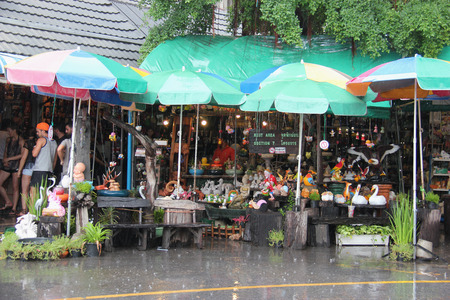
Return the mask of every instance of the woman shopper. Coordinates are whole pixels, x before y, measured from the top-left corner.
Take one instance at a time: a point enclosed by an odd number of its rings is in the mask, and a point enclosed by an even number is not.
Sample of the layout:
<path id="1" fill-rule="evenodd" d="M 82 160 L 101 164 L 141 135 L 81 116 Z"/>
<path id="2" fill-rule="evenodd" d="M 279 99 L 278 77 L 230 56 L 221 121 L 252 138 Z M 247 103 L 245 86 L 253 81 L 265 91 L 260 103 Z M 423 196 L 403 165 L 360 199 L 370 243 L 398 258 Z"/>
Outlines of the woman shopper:
<path id="1" fill-rule="evenodd" d="M 4 209 L 11 207 L 10 215 L 15 215 L 16 213 L 20 193 L 19 186 L 19 175 L 18 170 L 21 158 L 23 154 L 24 148 L 24 142 L 23 138 L 19 136 L 18 129 L 16 124 L 11 124 L 7 126 L 7 131 L 9 135 L 6 142 L 6 146 L 3 159 L 3 167 L 0 171 L 0 194 L 6 202 Z M 13 197 L 12 202 L 9 198 L 6 189 L 2 186 L 11 174 L 12 178 Z M 23 214 L 26 212 L 22 211 L 21 213 Z"/>
<path id="2" fill-rule="evenodd" d="M 22 195 L 22 201 L 21 199 L 22 206 L 23 211 L 26 206 L 26 197 L 28 197 L 30 193 L 30 185 L 35 159 L 32 155 L 32 151 L 36 143 L 35 132 L 35 128 L 30 127 L 26 131 L 23 154 L 21 159 L 18 172 L 21 177 Z"/>

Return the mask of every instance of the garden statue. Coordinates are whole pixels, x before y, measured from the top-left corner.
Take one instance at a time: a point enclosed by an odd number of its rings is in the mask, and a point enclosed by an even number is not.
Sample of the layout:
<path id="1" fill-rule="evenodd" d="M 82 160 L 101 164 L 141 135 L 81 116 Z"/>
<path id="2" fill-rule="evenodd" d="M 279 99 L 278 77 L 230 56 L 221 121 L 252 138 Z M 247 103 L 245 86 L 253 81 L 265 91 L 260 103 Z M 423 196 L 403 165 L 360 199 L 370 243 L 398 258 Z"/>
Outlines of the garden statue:
<path id="1" fill-rule="evenodd" d="M 73 181 L 76 182 L 81 182 L 85 180 L 84 172 L 86 168 L 84 163 L 79 162 L 74 166 L 73 175 Z"/>
<path id="2" fill-rule="evenodd" d="M 29 213 L 25 215 L 18 218 L 17 217 L 17 222 L 15 226 L 15 232 L 20 239 L 27 238 L 36 238 L 37 236 L 37 224 L 35 221 L 37 217 L 36 216 Z"/>
<path id="3" fill-rule="evenodd" d="M 61 204 L 61 199 L 57 196 L 55 190 L 54 192 L 50 193 L 48 197 L 48 203 L 49 203 L 48 207 L 43 209 L 42 211 L 42 215 L 44 216 L 48 216 L 61 217 L 65 215 L 65 209 Z"/>

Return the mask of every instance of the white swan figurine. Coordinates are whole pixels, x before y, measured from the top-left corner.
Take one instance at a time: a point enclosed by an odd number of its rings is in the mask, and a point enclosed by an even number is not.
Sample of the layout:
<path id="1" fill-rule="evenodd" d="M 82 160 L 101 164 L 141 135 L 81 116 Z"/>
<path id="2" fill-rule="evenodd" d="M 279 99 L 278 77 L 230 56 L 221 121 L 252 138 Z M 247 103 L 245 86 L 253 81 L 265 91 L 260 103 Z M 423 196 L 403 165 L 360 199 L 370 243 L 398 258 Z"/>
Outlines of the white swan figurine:
<path id="1" fill-rule="evenodd" d="M 380 195 L 378 195 L 378 189 L 379 189 L 378 185 L 373 185 L 371 189 L 371 191 L 375 190 L 375 191 L 369 199 L 370 206 L 371 205 L 385 205 L 386 203 L 386 199 L 384 196 Z"/>
<path id="2" fill-rule="evenodd" d="M 355 204 L 360 205 L 364 205 L 368 203 L 367 199 L 363 196 L 359 195 L 359 192 L 361 187 L 360 183 L 357 187 L 356 191 L 352 199 L 352 203 L 353 205 Z"/>

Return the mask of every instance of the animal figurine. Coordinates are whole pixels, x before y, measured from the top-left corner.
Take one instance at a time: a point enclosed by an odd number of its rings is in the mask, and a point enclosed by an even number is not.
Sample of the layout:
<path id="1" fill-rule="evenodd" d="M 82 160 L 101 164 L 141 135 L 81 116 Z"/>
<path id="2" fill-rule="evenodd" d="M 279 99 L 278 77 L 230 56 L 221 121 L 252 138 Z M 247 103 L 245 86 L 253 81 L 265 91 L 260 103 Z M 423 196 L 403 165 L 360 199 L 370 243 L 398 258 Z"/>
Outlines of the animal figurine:
<path id="1" fill-rule="evenodd" d="M 363 196 L 359 195 L 360 189 L 361 189 L 361 185 L 359 183 L 358 185 L 354 195 L 352 199 L 352 202 L 353 206 L 355 204 L 364 205 L 368 203 L 367 199 Z"/>
<path id="2" fill-rule="evenodd" d="M 42 215 L 44 216 L 48 216 L 61 217 L 65 215 L 65 209 L 61 204 L 61 200 L 56 194 L 56 192 L 52 192 L 48 197 L 48 203 L 49 203 L 48 207 L 43 209 L 42 211 Z"/>
<path id="3" fill-rule="evenodd" d="M 322 193 L 321 198 L 322 201 L 333 201 L 333 193 L 329 191 L 326 191 Z"/>
<path id="4" fill-rule="evenodd" d="M 346 185 L 344 190 L 343 195 L 346 200 L 346 201 L 350 199 L 350 188 L 352 184 L 349 182 L 345 182 Z"/>
<path id="5" fill-rule="evenodd" d="M 313 175 L 314 175 L 317 173 L 312 170 L 309 170 L 307 176 L 306 174 L 304 178 L 303 177 L 303 182 L 305 186 L 314 186 L 316 185 L 313 179 Z"/>
<path id="6" fill-rule="evenodd" d="M 391 144 L 389 145 L 385 145 L 377 146 L 374 151 L 366 146 L 362 146 L 357 148 L 355 147 L 350 147 L 347 151 L 349 154 L 356 155 L 357 159 L 361 159 L 365 161 L 368 165 L 372 167 L 372 173 L 374 174 L 372 179 L 377 179 L 382 172 L 382 168 L 381 165 L 383 161 L 387 156 L 396 152 L 401 148 L 397 145 Z"/>
<path id="7" fill-rule="evenodd" d="M 342 158 L 337 162 L 339 163 L 335 165 L 330 172 L 330 174 L 332 174 L 337 171 L 342 169 L 344 165 L 345 161 L 345 160 L 346 159 Z"/>
<path id="8" fill-rule="evenodd" d="M 371 191 L 375 190 L 375 191 L 371 197 L 369 199 L 369 204 L 372 205 L 385 205 L 386 203 L 386 198 L 382 195 L 378 195 L 378 191 L 379 189 L 378 185 L 373 185 L 371 189 Z"/>

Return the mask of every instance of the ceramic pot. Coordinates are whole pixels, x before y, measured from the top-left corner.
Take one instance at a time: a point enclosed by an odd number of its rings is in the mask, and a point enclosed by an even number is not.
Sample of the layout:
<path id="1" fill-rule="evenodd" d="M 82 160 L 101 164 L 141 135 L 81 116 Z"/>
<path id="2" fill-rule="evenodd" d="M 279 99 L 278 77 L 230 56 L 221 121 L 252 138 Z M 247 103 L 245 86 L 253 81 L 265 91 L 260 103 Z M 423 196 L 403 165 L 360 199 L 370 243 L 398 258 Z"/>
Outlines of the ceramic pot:
<path id="1" fill-rule="evenodd" d="M 312 208 L 318 208 L 319 206 L 319 201 L 314 200 L 310 200 L 311 209 Z"/>
<path id="2" fill-rule="evenodd" d="M 439 207 L 439 205 L 437 203 L 429 201 L 427 201 L 427 205 L 429 209 L 438 209 Z"/>
<path id="3" fill-rule="evenodd" d="M 81 257 L 82 255 L 81 249 L 77 249 L 75 250 L 71 250 L 70 252 L 70 256 L 73 257 Z"/>
<path id="4" fill-rule="evenodd" d="M 93 243 L 86 243 L 85 248 L 86 246 L 86 255 L 89 257 L 96 257 L 100 256 L 100 253 L 97 248 L 97 245 Z"/>

